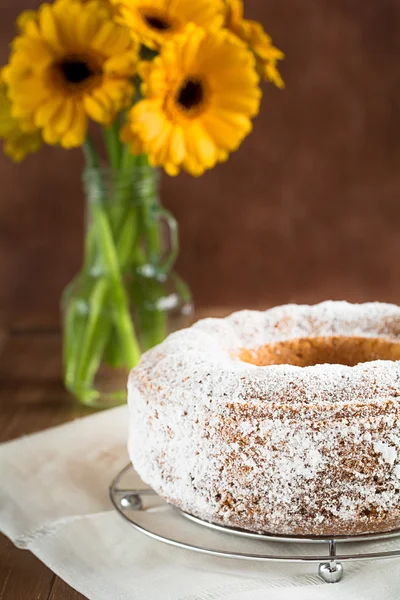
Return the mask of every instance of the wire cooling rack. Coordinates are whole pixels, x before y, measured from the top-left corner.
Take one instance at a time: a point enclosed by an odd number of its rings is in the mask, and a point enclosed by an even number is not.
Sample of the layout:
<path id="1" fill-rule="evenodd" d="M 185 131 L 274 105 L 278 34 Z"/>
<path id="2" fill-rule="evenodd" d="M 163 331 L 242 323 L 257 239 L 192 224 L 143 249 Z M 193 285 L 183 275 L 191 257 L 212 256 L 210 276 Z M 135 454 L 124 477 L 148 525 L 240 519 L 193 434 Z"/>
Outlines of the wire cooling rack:
<path id="1" fill-rule="evenodd" d="M 238 529 L 225 527 L 209 523 L 187 514 L 169 505 L 150 488 L 137 489 L 128 482 L 134 470 L 129 464 L 115 477 L 109 488 L 110 496 L 113 505 L 120 515 L 137 530 L 154 539 L 173 546 L 208 555 L 252 561 L 265 561 L 285 563 L 318 563 L 318 573 L 326 583 L 337 583 L 342 579 L 344 572 L 343 562 L 358 561 L 392 559 L 400 557 L 400 530 L 376 535 L 364 535 L 352 537 L 339 536 L 334 538 L 324 537 L 292 537 L 251 533 Z"/>

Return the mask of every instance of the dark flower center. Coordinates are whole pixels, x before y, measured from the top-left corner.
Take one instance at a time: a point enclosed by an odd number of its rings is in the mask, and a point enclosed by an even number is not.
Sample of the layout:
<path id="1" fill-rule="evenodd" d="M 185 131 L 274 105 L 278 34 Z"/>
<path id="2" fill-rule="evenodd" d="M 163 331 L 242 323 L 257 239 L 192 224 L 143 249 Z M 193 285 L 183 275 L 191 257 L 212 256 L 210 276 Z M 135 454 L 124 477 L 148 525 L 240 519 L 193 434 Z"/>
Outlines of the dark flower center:
<path id="1" fill-rule="evenodd" d="M 147 24 L 154 29 L 161 31 L 165 31 L 169 29 L 170 29 L 170 24 L 166 21 L 161 18 L 153 16 L 146 16 L 145 14 L 144 18 Z"/>
<path id="2" fill-rule="evenodd" d="M 67 82 L 73 84 L 79 84 L 85 81 L 91 77 L 95 74 L 89 65 L 85 61 L 77 59 L 67 59 L 62 61 L 59 66 L 62 73 Z"/>
<path id="3" fill-rule="evenodd" d="M 188 79 L 184 84 L 179 91 L 177 99 L 178 104 L 186 110 L 190 110 L 199 106 L 203 102 L 204 98 L 204 91 L 202 83 L 198 80 L 192 79 Z"/>

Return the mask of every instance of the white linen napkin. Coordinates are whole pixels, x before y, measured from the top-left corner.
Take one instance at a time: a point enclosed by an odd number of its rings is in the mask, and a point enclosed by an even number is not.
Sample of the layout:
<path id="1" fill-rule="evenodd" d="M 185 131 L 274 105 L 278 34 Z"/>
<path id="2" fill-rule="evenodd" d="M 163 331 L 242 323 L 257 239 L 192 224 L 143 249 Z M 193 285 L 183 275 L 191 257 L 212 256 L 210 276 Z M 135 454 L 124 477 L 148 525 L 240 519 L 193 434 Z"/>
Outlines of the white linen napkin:
<path id="1" fill-rule="evenodd" d="M 18 547 L 30 550 L 66 582 L 91 600 L 294 600 L 374 600 L 378 598 L 396 600 L 400 598 L 400 564 L 395 560 L 345 564 L 345 577 L 340 583 L 332 585 L 324 583 L 317 574 L 317 565 L 260 563 L 210 557 L 171 547 L 151 539 L 134 530 L 112 509 L 108 496 L 108 486 L 119 470 L 129 462 L 126 450 L 127 428 L 127 407 L 121 407 L 4 444 L 0 448 L 0 528 Z M 394 547 L 397 542 L 388 542 L 384 549 Z"/>

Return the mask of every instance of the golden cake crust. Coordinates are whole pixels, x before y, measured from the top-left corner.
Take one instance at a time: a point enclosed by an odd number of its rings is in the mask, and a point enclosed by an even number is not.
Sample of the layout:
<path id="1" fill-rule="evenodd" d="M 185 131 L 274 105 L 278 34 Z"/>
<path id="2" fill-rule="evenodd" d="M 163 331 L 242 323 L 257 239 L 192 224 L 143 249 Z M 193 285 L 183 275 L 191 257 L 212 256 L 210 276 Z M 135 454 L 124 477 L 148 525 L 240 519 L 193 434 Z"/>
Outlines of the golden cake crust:
<path id="1" fill-rule="evenodd" d="M 400 342 L 371 337 L 341 336 L 312 337 L 285 340 L 271 344 L 266 344 L 257 349 L 241 349 L 239 353 L 240 360 L 258 366 L 266 366 L 282 364 L 287 364 L 301 367 L 312 366 L 319 364 L 339 364 L 349 366 L 356 366 L 357 364 L 379 360 L 386 360 L 395 361 L 400 360 Z"/>

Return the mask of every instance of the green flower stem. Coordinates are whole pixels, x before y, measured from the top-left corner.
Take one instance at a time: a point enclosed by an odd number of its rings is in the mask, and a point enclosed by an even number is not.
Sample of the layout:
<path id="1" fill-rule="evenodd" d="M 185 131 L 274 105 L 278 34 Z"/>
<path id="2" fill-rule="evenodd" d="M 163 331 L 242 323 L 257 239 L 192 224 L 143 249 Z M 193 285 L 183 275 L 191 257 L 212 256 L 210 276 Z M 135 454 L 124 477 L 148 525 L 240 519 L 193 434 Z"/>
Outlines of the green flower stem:
<path id="1" fill-rule="evenodd" d="M 94 225 L 97 233 L 100 250 L 108 279 L 110 280 L 110 300 L 113 304 L 112 308 L 112 312 L 115 316 L 115 325 L 120 336 L 120 341 L 125 359 L 125 363 L 129 369 L 136 365 L 140 359 L 140 350 L 136 337 L 130 314 L 129 302 L 125 290 L 116 249 L 114 243 L 113 234 L 107 216 L 106 212 L 102 205 L 103 195 L 99 193 L 99 201 L 92 202 L 92 213 Z M 85 144 L 84 149 L 87 161 L 89 167 L 96 168 L 96 172 L 99 173 L 98 164 L 98 158 L 93 146 L 89 139 Z M 98 188 L 102 190 L 102 184 L 100 174 L 99 175 Z"/>
<path id="2" fill-rule="evenodd" d="M 140 327 L 142 345 L 145 350 L 149 349 L 164 340 L 168 333 L 167 326 L 167 317 L 159 302 L 165 295 L 164 287 L 159 278 L 158 268 L 162 261 L 163 247 L 160 228 L 157 173 L 148 163 L 147 156 L 143 155 L 136 158 L 136 164 L 139 172 L 149 176 L 144 176 L 142 184 L 137 190 L 137 204 L 140 210 L 140 233 L 144 243 L 145 253 L 142 252 L 136 256 L 138 270 L 147 264 L 155 268 L 155 273 L 141 282 L 136 282 L 132 291 L 135 302 L 136 310 Z"/>
<path id="3" fill-rule="evenodd" d="M 85 318 L 85 328 L 84 333 L 79 350 L 79 360 L 76 373 L 76 380 L 82 391 L 87 389 L 87 387 L 93 379 L 100 364 L 102 353 L 109 334 L 110 326 L 108 320 L 104 314 L 104 308 L 109 286 L 109 282 L 104 278 L 100 278 L 95 283 L 91 292 Z"/>
<path id="4" fill-rule="evenodd" d="M 157 215 L 158 205 L 156 172 L 148 165 L 147 157 L 136 157 L 132 155 L 128 146 L 123 146 L 120 169 L 117 174 L 116 195 L 115 201 L 116 209 L 115 213 L 116 217 L 113 222 L 119 263 L 123 273 L 135 270 L 148 263 L 152 264 L 160 262 L 162 251 L 162 243 L 160 231 L 160 222 Z M 163 286 L 155 279 L 148 282 L 145 290 L 141 288 L 138 277 L 134 277 L 132 294 L 138 319 L 140 335 L 143 347 L 147 349 L 161 342 L 167 336 L 167 320 L 163 310 L 157 307 L 157 303 L 164 294 Z M 119 358 L 112 348 L 107 347 L 107 361 L 112 364 L 117 364 Z M 143 253 L 140 242 L 142 238 L 148 254 L 148 259 Z M 135 176 L 136 170 L 136 184 L 133 191 L 130 184 Z"/>
<path id="5" fill-rule="evenodd" d="M 88 136 L 83 145 L 83 151 L 87 167 L 91 170 L 90 175 L 95 182 L 96 190 L 96 194 L 102 194 L 104 188 L 101 175 L 99 169 L 99 162 L 97 154 L 91 139 Z M 85 268 L 89 270 L 92 269 L 96 261 L 96 230 L 92 223 L 89 226 L 85 241 L 85 246 L 84 250 L 85 256 Z"/>
<path id="6" fill-rule="evenodd" d="M 122 155 L 121 148 L 121 144 L 119 140 L 119 124 L 117 119 L 108 127 L 103 127 L 103 134 L 108 153 L 110 164 L 113 170 L 116 171 L 120 168 L 121 159 Z"/>
<path id="7" fill-rule="evenodd" d="M 91 171 L 91 184 L 93 192 L 90 199 L 92 222 L 87 235 L 85 254 L 85 268 L 80 277 L 81 293 L 79 301 L 70 303 L 66 317 L 65 332 L 65 377 L 68 388 L 84 401 L 92 401 L 96 393 L 92 386 L 94 378 L 103 358 L 104 351 L 112 335 L 113 325 L 117 332 L 124 364 L 129 368 L 135 366 L 140 358 L 140 351 L 131 319 L 129 303 L 125 290 L 110 222 L 107 214 L 102 177 L 99 169 L 97 153 L 89 140 L 83 145 L 87 164 Z M 103 275 L 95 276 L 90 272 L 96 268 L 96 262 Z"/>
<path id="8" fill-rule="evenodd" d="M 113 308 L 114 324 L 119 334 L 120 341 L 127 366 L 131 368 L 139 362 L 140 358 L 140 350 L 135 333 L 131 318 L 129 304 L 120 270 L 118 258 L 113 238 L 108 219 L 103 209 L 100 204 L 94 203 L 92 208 L 94 221 L 97 225 L 103 259 L 110 283 L 109 292 Z"/>
<path id="9" fill-rule="evenodd" d="M 168 292 L 164 288 L 178 251 L 177 232 L 174 219 L 158 205 L 158 174 L 148 163 L 146 156 L 136 157 L 119 140 L 119 125 L 117 121 L 103 132 L 108 153 L 111 172 L 113 195 L 109 198 L 106 176 L 100 168 L 98 154 L 89 138 L 83 147 L 88 169 L 86 182 L 91 220 L 85 242 L 85 258 L 83 270 L 66 295 L 67 312 L 65 318 L 64 367 L 67 387 L 84 402 L 93 403 L 100 394 L 95 389 L 94 380 L 101 363 L 105 360 L 110 366 L 132 368 L 140 360 L 140 349 L 131 315 L 131 298 L 137 318 L 142 348 L 147 349 L 162 341 L 167 335 L 167 321 L 165 310 L 160 301 Z M 165 253 L 162 235 L 162 221 L 166 221 L 173 234 L 170 252 Z M 75 301 L 73 292 L 76 285 L 79 290 L 79 296 Z"/>
<path id="10" fill-rule="evenodd" d="M 120 229 L 116 245 L 118 255 L 122 271 L 126 273 L 133 270 L 135 266 L 135 252 L 137 248 L 139 240 L 139 226 L 137 216 L 137 211 L 135 206 L 130 206 L 126 214 Z"/>
<path id="11" fill-rule="evenodd" d="M 109 218 L 113 233 L 121 273 L 123 277 L 134 270 L 134 260 L 135 248 L 138 241 L 138 235 L 137 210 L 132 198 L 133 163 L 134 159 L 126 146 L 122 146 L 118 140 L 120 160 L 119 170 L 113 170 L 111 177 L 115 178 L 113 196 L 110 203 Z M 124 359 L 118 339 L 118 332 L 114 324 L 104 354 L 104 359 L 107 364 L 115 368 L 122 367 L 124 363 Z"/>
<path id="12" fill-rule="evenodd" d="M 121 273 L 126 274 L 124 279 L 129 280 L 131 276 L 128 274 L 133 272 L 135 267 L 135 261 L 134 263 L 136 249 L 138 242 L 138 227 L 136 206 L 132 202 L 127 201 L 128 210 L 125 214 L 116 242 L 116 249 L 120 266 Z M 106 348 L 104 358 L 107 364 L 113 367 L 119 367 L 123 366 L 124 359 L 121 354 L 120 345 L 118 341 L 118 334 L 113 325 L 112 333 Z"/>
<path id="13" fill-rule="evenodd" d="M 91 169 L 99 169 L 100 165 L 99 161 L 98 156 L 93 143 L 89 135 L 84 142 L 82 147 L 87 167 Z"/>
<path id="14" fill-rule="evenodd" d="M 151 168 L 146 155 L 140 155 L 137 160 L 138 167 L 143 171 L 147 171 L 152 175 L 146 179 L 146 184 L 140 191 L 140 205 L 142 213 L 142 217 L 143 231 L 147 248 L 149 255 L 149 261 L 153 264 L 160 262 L 163 247 L 160 232 L 160 222 L 157 214 L 159 207 L 157 181 L 157 171 Z"/>
<path id="15" fill-rule="evenodd" d="M 112 201 L 115 205 L 113 222 L 116 239 L 118 239 L 120 230 L 124 226 L 124 222 L 126 217 L 126 213 L 136 209 L 136 207 L 132 206 L 132 186 L 134 167 L 134 162 L 135 158 L 130 152 L 128 147 L 126 145 L 121 151 L 121 157 L 120 168 L 115 173 L 116 180 L 115 189 L 115 196 Z"/>
<path id="16" fill-rule="evenodd" d="M 82 363 L 89 360 L 94 365 L 99 364 L 101 357 L 101 347 L 95 347 L 93 352 L 85 350 L 89 344 L 90 335 L 88 329 L 88 319 L 92 319 L 92 329 L 93 323 L 92 310 L 96 312 L 97 296 L 102 293 L 100 281 L 88 276 L 84 270 L 70 285 L 65 291 L 64 303 L 68 308 L 65 321 L 64 348 L 64 370 L 66 387 L 84 402 L 91 403 L 96 397 L 91 385 L 96 371 L 96 365 L 84 371 Z M 79 299 L 74 300 L 73 293 L 76 284 L 80 290 L 80 295 Z M 91 379 L 89 372 L 93 373 Z"/>
<path id="17" fill-rule="evenodd" d="M 124 356 L 122 355 L 119 340 L 118 333 L 113 325 L 108 338 L 107 344 L 104 349 L 103 359 L 106 364 L 111 367 L 117 369 L 122 369 L 124 366 Z"/>

